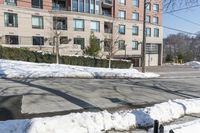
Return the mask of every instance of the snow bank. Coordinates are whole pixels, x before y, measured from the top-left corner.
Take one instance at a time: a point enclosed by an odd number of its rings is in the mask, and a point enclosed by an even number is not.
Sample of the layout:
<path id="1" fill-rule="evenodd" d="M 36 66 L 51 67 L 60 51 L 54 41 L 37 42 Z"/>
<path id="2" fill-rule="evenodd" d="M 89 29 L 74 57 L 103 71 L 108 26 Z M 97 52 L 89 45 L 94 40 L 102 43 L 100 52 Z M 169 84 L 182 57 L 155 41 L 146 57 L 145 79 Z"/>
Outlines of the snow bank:
<path id="1" fill-rule="evenodd" d="M 200 68 L 200 62 L 196 61 L 190 61 L 192 62 L 188 62 L 183 65 L 192 66 L 194 68 Z"/>
<path id="2" fill-rule="evenodd" d="M 9 133 L 13 132 L 18 133 L 69 133 L 67 132 L 74 133 L 101 133 L 113 129 L 122 131 L 123 130 L 129 130 L 130 128 L 143 127 L 147 127 L 152 126 L 155 119 L 162 123 L 173 121 L 175 119 L 177 119 L 186 114 L 196 113 L 200 113 L 200 98 L 196 99 L 174 100 L 158 104 L 153 105 L 155 106 L 135 110 L 119 111 L 120 112 L 110 113 L 106 111 L 98 112 L 90 112 L 76 113 L 72 113 L 68 115 L 51 117 L 45 118 L 36 118 L 29 120 L 18 120 L 4 121 L 0 122 L 0 133 Z"/>
<path id="3" fill-rule="evenodd" d="M 196 120 L 182 124 L 171 125 L 165 126 L 164 127 L 164 133 L 169 133 L 170 130 L 173 130 L 174 133 L 199 133 L 200 129 L 200 119 L 198 119 Z M 153 129 L 151 129 L 147 132 L 149 133 L 153 133 Z"/>
<path id="4" fill-rule="evenodd" d="M 82 78 L 148 78 L 157 77 L 160 75 L 153 73 L 142 73 L 135 69 L 115 69 L 101 68 L 89 67 L 77 66 L 69 65 L 55 64 L 37 63 L 33 63 L 20 61 L 16 61 L 6 60 L 0 59 L 0 77 L 13 78 L 29 78 L 50 77 L 64 77 L 77 78 L 75 77 Z"/>

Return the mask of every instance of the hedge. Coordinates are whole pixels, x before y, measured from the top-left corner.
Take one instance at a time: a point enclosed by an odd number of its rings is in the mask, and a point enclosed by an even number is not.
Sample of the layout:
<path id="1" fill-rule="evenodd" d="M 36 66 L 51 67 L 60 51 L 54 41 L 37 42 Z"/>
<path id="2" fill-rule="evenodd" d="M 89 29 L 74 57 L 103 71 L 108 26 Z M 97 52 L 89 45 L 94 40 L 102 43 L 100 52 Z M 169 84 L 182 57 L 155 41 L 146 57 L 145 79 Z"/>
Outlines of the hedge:
<path id="1" fill-rule="evenodd" d="M 0 46 L 0 59 L 5 59 L 16 60 L 32 62 L 43 63 L 55 63 L 56 61 L 56 56 L 53 54 L 44 54 L 32 51 L 27 50 L 29 49 L 21 48 L 12 48 L 4 47 Z M 76 65 L 82 66 L 99 67 L 108 67 L 108 60 L 106 59 L 97 59 L 88 57 L 78 56 L 80 57 L 70 56 L 61 56 L 60 58 L 60 62 L 61 64 Z M 117 60 L 113 60 L 112 63 L 112 68 L 129 68 L 131 64 L 130 62 Z"/>

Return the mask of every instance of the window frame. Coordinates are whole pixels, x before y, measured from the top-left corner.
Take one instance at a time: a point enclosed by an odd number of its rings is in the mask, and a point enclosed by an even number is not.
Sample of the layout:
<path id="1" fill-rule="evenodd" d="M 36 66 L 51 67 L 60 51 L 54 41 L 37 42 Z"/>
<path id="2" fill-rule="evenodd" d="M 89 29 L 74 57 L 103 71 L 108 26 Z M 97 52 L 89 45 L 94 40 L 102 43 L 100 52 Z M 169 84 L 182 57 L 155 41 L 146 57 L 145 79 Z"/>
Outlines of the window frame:
<path id="1" fill-rule="evenodd" d="M 125 40 L 119 40 L 118 43 L 118 50 L 125 50 L 126 48 Z M 123 43 L 122 44 L 122 42 L 123 42 Z"/>
<path id="2" fill-rule="evenodd" d="M 4 12 L 4 23 L 5 27 L 18 27 L 18 14 L 14 13 Z M 10 23 L 10 18 L 11 16 L 9 15 L 12 15 L 12 19 L 13 19 L 12 21 L 14 22 Z M 7 19 L 6 17 L 7 14 Z M 14 18 L 15 18 L 16 19 L 14 19 Z"/>
<path id="3" fill-rule="evenodd" d="M 44 37 L 42 36 L 32 36 L 32 45 L 35 46 L 44 46 Z M 40 39 L 39 42 L 43 44 L 34 44 L 35 40 L 34 42 L 34 38 L 39 38 Z"/>
<path id="4" fill-rule="evenodd" d="M 74 31 L 85 31 L 85 20 L 83 19 L 73 19 L 73 25 Z M 76 21 L 82 21 L 82 23 L 83 27 L 81 28 L 77 28 L 77 27 L 76 23 L 77 25 Z"/>
<path id="5" fill-rule="evenodd" d="M 139 48 L 138 49 L 139 43 L 140 42 L 133 40 L 132 39 L 132 43 L 131 46 L 132 50 L 138 50 Z M 137 47 L 133 47 L 133 43 L 135 42 L 136 43 L 135 46 Z"/>
<path id="6" fill-rule="evenodd" d="M 132 30 L 132 35 L 138 36 L 139 34 L 139 26 L 132 26 Z M 137 33 L 133 32 L 135 30 L 133 30 L 135 27 L 137 32 L 135 32 Z"/>
<path id="7" fill-rule="evenodd" d="M 119 24 L 119 28 L 118 31 L 119 29 L 118 33 L 124 35 L 125 35 L 126 31 L 126 25 L 122 24 Z M 121 27 L 123 27 L 123 31 L 122 32 Z"/>

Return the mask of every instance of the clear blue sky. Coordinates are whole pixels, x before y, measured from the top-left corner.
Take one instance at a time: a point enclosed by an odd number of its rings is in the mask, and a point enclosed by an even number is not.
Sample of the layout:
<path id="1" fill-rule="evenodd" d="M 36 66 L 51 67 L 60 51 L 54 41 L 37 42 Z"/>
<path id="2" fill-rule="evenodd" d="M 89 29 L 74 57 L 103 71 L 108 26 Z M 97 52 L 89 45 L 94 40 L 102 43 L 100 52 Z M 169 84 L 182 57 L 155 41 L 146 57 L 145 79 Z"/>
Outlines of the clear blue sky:
<path id="1" fill-rule="evenodd" d="M 180 19 L 175 17 L 168 14 L 163 14 L 163 25 L 166 26 L 177 29 L 180 29 L 181 30 L 190 32 L 195 33 L 199 31 L 200 31 L 200 7 L 194 7 L 196 8 L 191 8 L 189 9 L 176 12 L 173 13 L 174 15 L 179 16 L 181 17 L 189 20 L 199 24 L 199 26 L 197 25 L 195 25 Z M 164 29 L 164 37 L 166 37 L 170 34 L 174 34 L 178 33 L 177 31 L 169 30 L 165 28 Z"/>

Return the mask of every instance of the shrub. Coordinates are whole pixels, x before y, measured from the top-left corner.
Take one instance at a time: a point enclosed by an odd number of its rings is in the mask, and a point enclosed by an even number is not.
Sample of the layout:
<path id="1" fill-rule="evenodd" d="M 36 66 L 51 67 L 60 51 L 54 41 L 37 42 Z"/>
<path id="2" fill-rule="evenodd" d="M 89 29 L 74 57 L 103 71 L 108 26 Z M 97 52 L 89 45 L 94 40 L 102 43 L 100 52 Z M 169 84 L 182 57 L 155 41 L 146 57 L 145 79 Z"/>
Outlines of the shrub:
<path id="1" fill-rule="evenodd" d="M 0 46 L 0 58 L 3 59 L 19 60 L 24 61 L 42 63 L 55 63 L 56 61 L 56 56 L 53 54 L 44 54 L 32 51 L 30 51 L 27 49 L 16 48 L 12 48 L 4 47 Z M 60 61 L 62 64 L 75 65 L 83 66 L 98 67 L 103 67 L 107 68 L 108 66 L 108 60 L 104 59 L 99 59 L 87 57 L 79 56 L 81 57 L 69 56 L 62 56 L 60 57 Z M 131 64 L 130 62 L 115 60 L 113 61 L 112 62 L 112 67 L 115 68 L 129 68 Z"/>

